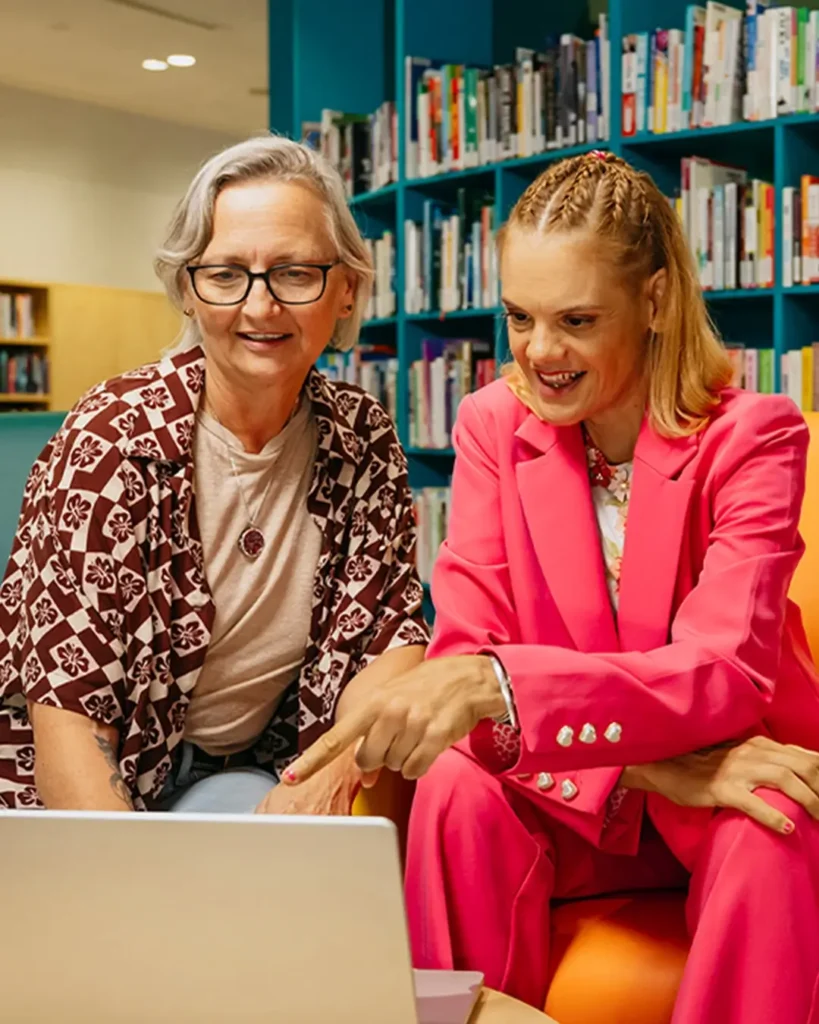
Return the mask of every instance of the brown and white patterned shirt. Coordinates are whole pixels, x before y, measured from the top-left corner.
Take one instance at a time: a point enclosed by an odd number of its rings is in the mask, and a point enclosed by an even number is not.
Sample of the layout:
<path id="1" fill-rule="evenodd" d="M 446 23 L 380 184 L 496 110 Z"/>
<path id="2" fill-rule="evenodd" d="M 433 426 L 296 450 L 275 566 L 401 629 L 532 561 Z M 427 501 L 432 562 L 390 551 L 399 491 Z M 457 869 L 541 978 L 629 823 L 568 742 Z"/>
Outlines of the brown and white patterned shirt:
<path id="1" fill-rule="evenodd" d="M 149 808 L 171 771 L 171 754 L 182 739 L 189 700 L 207 653 L 214 613 L 196 515 L 192 445 L 195 419 L 204 383 L 204 355 L 197 347 L 96 386 L 79 402 L 34 465 L 26 485 L 21 516 L 0 595 L 0 809 L 41 807 L 34 783 L 34 746 L 25 700 L 63 707 L 119 728 L 121 772 L 139 810 Z M 429 640 L 422 613 L 422 590 L 415 567 L 415 530 L 405 457 L 388 416 L 376 400 L 355 386 L 330 382 L 313 370 L 304 384 L 318 427 L 318 452 L 307 505 L 323 536 L 315 580 L 309 640 L 299 679 L 287 692 L 255 750 L 256 760 L 278 771 L 331 726 L 339 697 L 349 679 L 387 649 Z"/>

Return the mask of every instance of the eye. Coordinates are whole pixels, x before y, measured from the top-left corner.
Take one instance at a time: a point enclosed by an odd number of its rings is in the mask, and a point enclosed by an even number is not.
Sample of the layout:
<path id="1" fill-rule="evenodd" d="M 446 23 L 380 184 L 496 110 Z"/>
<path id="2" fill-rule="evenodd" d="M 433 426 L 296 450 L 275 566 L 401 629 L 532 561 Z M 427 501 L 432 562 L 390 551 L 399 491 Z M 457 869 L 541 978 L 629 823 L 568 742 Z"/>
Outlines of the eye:
<path id="1" fill-rule="evenodd" d="M 235 281 L 241 276 L 241 272 L 236 269 L 227 267 L 215 268 L 208 271 L 208 279 L 220 283 L 230 283 Z"/>
<path id="2" fill-rule="evenodd" d="M 521 311 L 506 309 L 504 315 L 508 323 L 518 326 L 523 326 L 530 320 L 529 315 Z"/>
<path id="3" fill-rule="evenodd" d="M 305 270 L 291 268 L 287 270 L 285 277 L 292 281 L 301 281 L 310 276 Z"/>
<path id="4" fill-rule="evenodd" d="M 571 329 L 576 330 L 591 326 L 595 323 L 595 317 L 586 315 L 567 315 L 564 319 L 564 323 Z"/>

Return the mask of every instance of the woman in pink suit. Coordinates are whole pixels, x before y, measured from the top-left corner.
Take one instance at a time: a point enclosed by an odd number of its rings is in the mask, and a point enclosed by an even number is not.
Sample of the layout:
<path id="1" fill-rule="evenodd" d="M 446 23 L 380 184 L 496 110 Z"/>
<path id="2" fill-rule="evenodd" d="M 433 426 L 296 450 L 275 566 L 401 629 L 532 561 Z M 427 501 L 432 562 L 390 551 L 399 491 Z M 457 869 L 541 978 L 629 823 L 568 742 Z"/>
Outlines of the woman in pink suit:
<path id="1" fill-rule="evenodd" d="M 786 592 L 804 547 L 798 533 L 808 438 L 803 418 L 788 398 L 747 393 L 730 386 L 731 367 L 710 326 L 677 215 L 650 179 L 611 154 L 592 153 L 550 167 L 521 197 L 500 237 L 501 276 L 514 368 L 507 376 L 466 399 L 459 411 L 449 536 L 434 567 L 435 633 L 425 664 L 391 681 L 358 716 L 331 731 L 293 767 L 291 781 L 306 776 L 355 740 L 361 769 L 386 767 L 420 779 L 413 808 L 407 865 L 407 901 L 416 965 L 481 969 L 490 984 L 539 1006 L 545 1005 L 550 899 L 690 882 L 688 913 L 693 945 L 674 1014 L 674 1024 L 818 1024 L 819 1001 L 819 756 L 819 687 L 800 619 Z"/>

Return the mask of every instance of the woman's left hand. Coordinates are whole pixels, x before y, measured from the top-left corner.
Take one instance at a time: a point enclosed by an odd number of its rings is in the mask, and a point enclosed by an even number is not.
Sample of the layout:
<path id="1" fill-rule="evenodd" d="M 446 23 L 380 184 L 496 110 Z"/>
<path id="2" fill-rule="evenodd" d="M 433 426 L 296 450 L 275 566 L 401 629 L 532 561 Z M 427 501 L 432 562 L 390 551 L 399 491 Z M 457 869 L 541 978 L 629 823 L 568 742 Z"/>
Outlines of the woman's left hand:
<path id="1" fill-rule="evenodd" d="M 355 746 L 355 761 L 361 771 L 368 772 L 386 767 L 410 779 L 417 779 L 426 772 L 438 755 L 471 732 L 481 719 L 502 716 L 506 707 L 491 661 L 487 656 L 462 655 L 428 660 L 378 686 L 347 716 L 321 737 L 282 776 L 288 787 L 297 787 L 315 776 Z"/>
<path id="2" fill-rule="evenodd" d="M 326 815 L 345 816 L 350 814 L 353 802 L 362 782 L 362 774 L 355 763 L 352 750 L 347 755 L 314 774 L 312 778 L 297 785 L 278 785 L 272 788 L 256 808 L 257 814 L 302 815 Z"/>

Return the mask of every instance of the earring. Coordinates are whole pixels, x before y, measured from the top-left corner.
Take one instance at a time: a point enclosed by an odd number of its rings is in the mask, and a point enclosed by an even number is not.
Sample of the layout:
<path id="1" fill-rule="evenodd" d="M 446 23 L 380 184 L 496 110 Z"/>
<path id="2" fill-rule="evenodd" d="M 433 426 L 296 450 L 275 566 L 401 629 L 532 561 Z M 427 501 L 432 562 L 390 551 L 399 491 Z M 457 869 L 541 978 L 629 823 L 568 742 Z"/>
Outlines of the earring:
<path id="1" fill-rule="evenodd" d="M 345 308 L 347 312 L 351 312 L 353 309 L 353 304 L 348 304 Z"/>
<path id="2" fill-rule="evenodd" d="M 190 308 L 188 309 L 184 309 L 183 312 L 184 316 L 191 318 L 194 314 L 194 309 Z"/>

